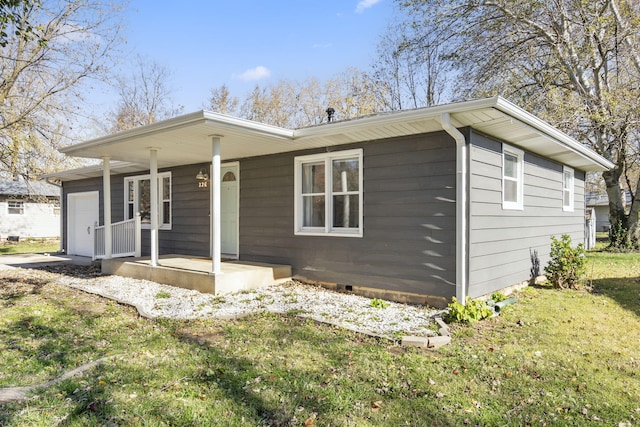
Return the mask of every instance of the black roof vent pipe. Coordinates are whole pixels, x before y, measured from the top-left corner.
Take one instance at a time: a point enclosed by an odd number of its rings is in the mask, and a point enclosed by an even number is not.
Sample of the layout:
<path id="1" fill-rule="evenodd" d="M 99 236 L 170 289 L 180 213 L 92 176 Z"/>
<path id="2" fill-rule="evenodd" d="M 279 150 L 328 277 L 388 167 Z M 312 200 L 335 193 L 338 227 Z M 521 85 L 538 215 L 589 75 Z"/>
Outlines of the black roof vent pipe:
<path id="1" fill-rule="evenodd" d="M 330 107 L 326 110 L 327 116 L 327 120 L 328 122 L 332 122 L 333 121 L 333 117 L 335 112 L 335 109 Z"/>

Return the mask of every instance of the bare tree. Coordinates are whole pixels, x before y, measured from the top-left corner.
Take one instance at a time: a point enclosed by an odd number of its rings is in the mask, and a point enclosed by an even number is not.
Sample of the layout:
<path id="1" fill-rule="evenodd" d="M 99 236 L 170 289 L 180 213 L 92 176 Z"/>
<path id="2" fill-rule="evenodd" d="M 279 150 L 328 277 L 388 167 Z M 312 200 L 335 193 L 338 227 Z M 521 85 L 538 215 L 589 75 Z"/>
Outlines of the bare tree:
<path id="1" fill-rule="evenodd" d="M 388 110 L 396 110 L 429 106 L 435 105 L 441 102 L 446 90 L 450 68 L 441 57 L 442 50 L 439 38 L 440 31 L 436 29 L 423 33 L 415 27 L 402 24 L 390 25 L 386 32 L 382 37 L 377 48 L 377 57 L 373 67 L 374 88 Z"/>
<path id="2" fill-rule="evenodd" d="M 117 78 L 120 99 L 115 110 L 110 113 L 108 118 L 109 132 L 114 132 L 126 130 L 148 124 L 175 116 L 182 112 L 183 107 L 174 105 L 171 96 L 172 91 L 169 85 L 171 74 L 167 68 L 157 63 L 138 56 L 136 60 L 136 69 L 130 76 Z"/>
<path id="3" fill-rule="evenodd" d="M 540 2 L 504 0 L 415 0 L 406 2 L 406 24 L 421 30 L 417 35 L 438 32 L 442 58 L 446 58 L 459 74 L 456 92 L 462 97 L 501 94 L 517 102 L 582 141 L 615 164 L 615 168 L 602 174 L 610 203 L 610 219 L 619 232 L 615 242 L 623 246 L 636 246 L 640 237 L 638 222 L 640 202 L 636 196 L 630 211 L 627 215 L 620 191 L 628 168 L 637 161 L 639 107 L 637 101 L 640 96 L 640 66 L 636 36 L 640 30 L 639 13 L 640 4 L 633 2 L 606 0 L 581 1 L 577 0 L 557 0 Z M 413 46 L 421 46 L 418 37 L 408 41 Z M 633 191 L 638 187 L 638 182 L 630 183 Z"/>
<path id="4" fill-rule="evenodd" d="M 243 101 L 239 113 L 241 117 L 282 127 L 295 128 L 319 124 L 326 120 L 326 109 L 330 107 L 335 109 L 335 119 L 348 119 L 381 111 L 384 107 L 383 103 L 377 95 L 373 81 L 370 76 L 366 73 L 354 68 L 350 68 L 323 83 L 316 78 L 310 78 L 301 82 L 289 80 L 281 80 L 273 84 L 264 86 L 256 85 L 252 91 Z"/>
<path id="5" fill-rule="evenodd" d="M 55 168 L 57 164 L 45 161 L 54 157 L 47 154 L 67 141 L 75 118 L 79 114 L 85 85 L 90 79 L 101 79 L 114 61 L 111 56 L 119 41 L 119 7 L 107 1 L 95 0 L 44 0 L 20 2 L 20 13 L 14 15 L 16 21 L 6 21 L 6 37 L 0 50 L 0 173 L 11 176 L 22 175 L 33 175 Z M 28 29 L 27 36 L 19 29 Z"/>

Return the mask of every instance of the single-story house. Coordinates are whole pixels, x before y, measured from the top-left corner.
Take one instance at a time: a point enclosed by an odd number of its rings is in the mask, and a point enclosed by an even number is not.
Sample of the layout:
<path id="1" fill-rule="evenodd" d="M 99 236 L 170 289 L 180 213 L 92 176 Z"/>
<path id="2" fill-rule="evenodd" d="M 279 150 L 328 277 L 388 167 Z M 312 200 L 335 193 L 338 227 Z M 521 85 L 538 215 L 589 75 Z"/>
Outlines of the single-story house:
<path id="1" fill-rule="evenodd" d="M 0 238 L 5 239 L 9 238 L 18 240 L 20 238 L 58 238 L 61 232 L 60 215 L 60 188 L 46 182 L 4 179 L 0 181 Z"/>
<path id="2" fill-rule="evenodd" d="M 109 227 L 117 221 L 132 220 L 139 211 L 142 233 L 140 250 L 154 266 L 162 264 L 161 254 L 182 254 L 193 257 L 210 257 L 210 275 L 223 277 L 223 259 L 289 265 L 295 278 L 307 281 L 336 284 L 338 288 L 394 299 L 442 305 L 452 297 L 478 297 L 529 279 L 534 255 L 544 266 L 548 259 L 551 236 L 568 233 L 576 244 L 584 239 L 585 198 L 584 193 L 585 171 L 603 171 L 614 165 L 570 137 L 499 96 L 414 110 L 390 112 L 298 129 L 287 129 L 205 111 L 189 114 L 70 146 L 60 150 L 70 156 L 103 159 L 102 165 L 47 175 L 63 182 L 63 245 L 69 253 L 91 255 L 93 222 Z M 112 237 L 100 237 L 104 258 L 114 257 Z"/>
<path id="3" fill-rule="evenodd" d="M 596 221 L 596 231 L 601 232 L 609 232 L 611 228 L 609 217 L 609 201 L 606 193 L 586 192 L 586 204 L 587 208 L 593 208 L 595 213 Z M 631 205 L 632 201 L 631 192 L 623 189 L 624 195 L 622 199 L 625 206 L 625 209 L 628 213 L 628 209 Z"/>

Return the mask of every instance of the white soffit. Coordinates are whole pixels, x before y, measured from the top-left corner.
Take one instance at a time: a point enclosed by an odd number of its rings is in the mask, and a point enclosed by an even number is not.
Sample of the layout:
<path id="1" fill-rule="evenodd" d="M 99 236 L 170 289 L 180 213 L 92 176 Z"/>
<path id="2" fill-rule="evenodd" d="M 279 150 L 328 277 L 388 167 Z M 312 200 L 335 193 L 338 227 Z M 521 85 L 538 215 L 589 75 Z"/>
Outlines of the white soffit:
<path id="1" fill-rule="evenodd" d="M 412 110 L 383 113 L 357 119 L 334 122 L 296 130 L 291 130 L 215 113 L 202 111 L 182 116 L 64 148 L 61 152 L 73 156 L 95 158 L 107 158 L 135 165 L 140 170 L 148 170 L 150 148 L 158 148 L 158 164 L 161 168 L 181 165 L 211 162 L 211 139 L 213 135 L 221 136 L 221 156 L 223 161 L 286 152 L 319 148 L 433 132 L 443 130 L 440 121 L 442 113 L 449 113 L 453 124 L 459 128 L 468 127 L 511 144 L 582 170 L 606 170 L 613 165 L 568 136 L 511 103 L 499 97 L 495 97 Z M 77 170 L 73 176 L 82 177 L 82 170 Z M 91 170 L 86 172 L 94 177 L 97 170 Z M 66 177 L 73 179 L 70 170 Z M 63 173 L 50 176 L 61 177 Z"/>

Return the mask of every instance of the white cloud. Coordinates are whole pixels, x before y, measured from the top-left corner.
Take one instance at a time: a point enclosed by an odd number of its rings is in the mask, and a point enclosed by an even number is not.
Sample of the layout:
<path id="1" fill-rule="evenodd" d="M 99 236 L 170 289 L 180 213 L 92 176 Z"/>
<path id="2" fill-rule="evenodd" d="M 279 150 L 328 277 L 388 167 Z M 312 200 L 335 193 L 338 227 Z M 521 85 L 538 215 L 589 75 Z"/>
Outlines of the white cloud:
<path id="1" fill-rule="evenodd" d="M 356 13 L 361 13 L 365 11 L 367 9 L 372 7 L 378 3 L 382 1 L 383 0 L 361 0 L 358 4 L 355 10 Z"/>
<path id="2" fill-rule="evenodd" d="M 238 78 L 245 81 L 249 81 L 258 80 L 269 77 L 271 73 L 269 69 L 263 66 L 258 66 L 247 70 L 238 76 Z"/>

